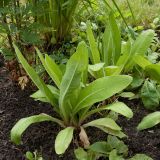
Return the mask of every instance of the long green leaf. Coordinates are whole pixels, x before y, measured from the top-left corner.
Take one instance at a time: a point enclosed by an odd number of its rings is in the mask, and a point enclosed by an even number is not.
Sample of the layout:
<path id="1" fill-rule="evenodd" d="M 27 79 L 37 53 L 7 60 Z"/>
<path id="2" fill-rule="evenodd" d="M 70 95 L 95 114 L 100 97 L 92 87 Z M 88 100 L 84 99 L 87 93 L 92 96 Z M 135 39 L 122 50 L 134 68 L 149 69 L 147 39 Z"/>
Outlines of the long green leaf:
<path id="1" fill-rule="evenodd" d="M 142 130 L 150 128 L 160 123 L 160 112 L 158 111 L 153 113 L 152 113 L 144 117 L 140 123 L 139 124 L 137 128 L 138 130 Z"/>
<path id="2" fill-rule="evenodd" d="M 52 78 L 58 87 L 59 89 L 60 87 L 60 86 L 62 78 L 63 75 L 61 70 L 59 66 L 55 63 L 53 59 L 46 54 L 45 56 L 45 60 L 46 64 L 48 67 L 48 68 L 50 71 L 52 75 Z"/>
<path id="3" fill-rule="evenodd" d="M 128 57 L 128 62 L 125 68 L 126 71 L 129 71 L 131 68 L 132 70 L 132 68 L 134 64 L 134 57 L 135 55 L 139 55 L 144 56 L 147 51 L 147 50 L 151 44 L 152 41 L 154 37 L 154 31 L 152 30 L 149 30 L 142 32 L 136 40 L 133 45 L 131 49 L 129 59 Z"/>
<path id="4" fill-rule="evenodd" d="M 63 123 L 58 119 L 52 117 L 46 114 L 38 114 L 40 115 L 35 115 L 30 117 L 24 118 L 23 118 L 17 122 L 13 128 L 12 127 L 11 134 L 11 141 L 12 141 L 16 144 L 20 144 L 21 140 L 21 136 L 23 133 L 31 124 L 41 122 L 48 121 L 52 121 L 57 123 L 64 127 Z"/>
<path id="5" fill-rule="evenodd" d="M 43 56 L 38 49 L 37 47 L 36 49 L 37 53 L 41 61 L 47 72 L 52 79 L 54 81 L 58 88 L 60 87 L 60 85 L 62 78 L 62 73 L 58 65 L 47 55 L 46 55 L 44 60 Z"/>
<path id="6" fill-rule="evenodd" d="M 69 60 L 66 67 L 66 71 L 62 79 L 62 81 L 60 87 L 60 97 L 59 102 L 61 111 L 66 121 L 67 121 L 71 112 L 73 106 L 76 100 L 76 96 L 78 91 L 79 93 L 81 79 L 82 73 L 85 71 L 86 67 L 86 62 L 83 61 L 83 57 L 85 53 L 86 54 L 85 52 L 82 52 L 82 50 L 84 47 L 84 42 L 81 42 L 78 47 L 77 50 L 78 51 L 74 54 L 72 56 Z M 82 48 L 82 49 L 79 48 L 83 47 Z M 74 96 L 74 100 L 73 98 Z"/>
<path id="7" fill-rule="evenodd" d="M 89 117 L 94 114 L 105 110 L 110 110 L 120 114 L 128 118 L 132 118 L 133 117 L 133 113 L 131 109 L 122 102 L 117 102 L 106 106 L 100 107 L 92 110 L 87 113 L 83 114 L 85 115 L 82 114 L 80 118 L 81 120 L 82 121 L 86 119 L 88 117 Z"/>
<path id="8" fill-rule="evenodd" d="M 113 58 L 112 60 L 115 65 L 118 60 L 120 56 L 121 52 L 121 34 L 115 19 L 114 16 L 115 15 L 111 12 L 109 16 L 109 23 L 111 30 L 113 42 L 114 52 L 112 59 Z"/>
<path id="9" fill-rule="evenodd" d="M 87 35 L 91 50 L 92 58 L 91 59 L 93 64 L 100 63 L 100 54 L 98 50 L 97 44 L 94 37 L 91 26 L 90 22 L 87 22 Z"/>
<path id="10" fill-rule="evenodd" d="M 105 33 L 104 31 L 102 42 L 103 56 L 103 60 L 106 66 L 112 65 L 112 59 L 113 45 L 112 33 L 111 32 L 110 25 L 108 25 L 107 27 L 106 25 Z"/>
<path id="11" fill-rule="evenodd" d="M 82 77 L 82 81 L 85 85 L 86 84 L 88 77 L 88 62 L 89 64 L 88 60 L 89 62 L 88 55 L 88 50 L 87 46 L 85 42 L 81 42 L 79 46 L 77 48 L 77 52 L 78 52 L 82 54 L 83 54 L 83 68 Z"/>
<path id="12" fill-rule="evenodd" d="M 99 118 L 101 119 L 94 120 L 90 122 L 83 125 L 84 128 L 91 126 L 94 127 L 105 127 L 113 130 L 120 131 L 121 129 L 115 122 L 115 121 L 110 118 Z"/>
<path id="13" fill-rule="evenodd" d="M 94 127 L 98 128 L 103 131 L 109 134 L 117 136 L 121 138 L 122 138 L 126 136 L 122 131 L 121 133 L 121 128 L 117 125 L 113 119 L 109 118 L 101 118 L 96 120 L 95 120 L 83 125 L 84 128 L 88 127 L 92 126 L 90 127 Z"/>
<path id="14" fill-rule="evenodd" d="M 132 118 L 133 117 L 133 113 L 131 109 L 125 104 L 121 102 L 116 102 L 118 103 L 114 103 L 108 106 L 102 108 L 116 112 L 128 118 Z"/>
<path id="15" fill-rule="evenodd" d="M 112 76 L 100 78 L 91 83 L 85 88 L 81 90 L 78 99 L 77 104 L 74 109 L 74 113 L 75 113 L 84 108 L 92 105 L 97 102 L 102 101 L 108 98 L 121 91 L 125 88 L 131 83 L 132 79 L 132 77 L 123 75 L 118 75 L 120 76 Z"/>
<path id="16" fill-rule="evenodd" d="M 108 134 L 119 137 L 120 138 L 128 137 L 121 131 L 119 130 L 113 130 L 109 128 L 100 126 L 96 126 L 96 128 L 97 128 Z"/>
<path id="17" fill-rule="evenodd" d="M 131 49 L 131 40 L 130 39 L 126 42 L 122 42 L 122 49 L 121 54 L 122 54 L 119 58 L 116 64 L 117 66 L 121 66 L 122 67 L 122 71 L 123 70 L 125 66 L 128 61 L 129 56 Z"/>
<path id="18" fill-rule="evenodd" d="M 66 150 L 70 144 L 71 142 L 72 141 L 74 128 L 72 127 L 68 127 L 59 132 L 56 138 L 55 143 L 55 150 L 57 154 L 63 154 Z"/>
<path id="19" fill-rule="evenodd" d="M 55 98 L 51 91 L 50 91 L 43 81 L 34 70 L 27 62 L 22 54 L 18 48 L 14 43 L 13 45 L 15 49 L 16 53 L 16 54 L 18 58 L 25 70 L 28 74 L 37 87 L 41 90 L 48 100 L 52 105 L 53 106 L 57 106 L 57 103 Z"/>
<path id="20" fill-rule="evenodd" d="M 147 60 L 147 59 L 142 56 L 138 55 L 137 55 L 135 56 L 134 57 L 134 62 L 144 69 L 145 71 L 145 67 L 152 64 L 151 63 L 151 62 Z"/>

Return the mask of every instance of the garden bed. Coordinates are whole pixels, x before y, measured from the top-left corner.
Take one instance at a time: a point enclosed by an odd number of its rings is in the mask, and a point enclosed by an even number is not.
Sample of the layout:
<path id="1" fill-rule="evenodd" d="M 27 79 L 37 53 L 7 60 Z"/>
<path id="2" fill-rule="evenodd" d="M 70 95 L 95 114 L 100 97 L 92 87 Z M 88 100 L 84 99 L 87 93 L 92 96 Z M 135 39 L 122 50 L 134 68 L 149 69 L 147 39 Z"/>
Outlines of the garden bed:
<path id="1" fill-rule="evenodd" d="M 55 138 L 57 134 L 60 129 L 58 125 L 49 122 L 45 122 L 31 126 L 25 133 L 23 137 L 23 144 L 19 146 L 15 146 L 10 140 L 10 130 L 19 119 L 29 116 L 41 113 L 46 113 L 51 115 L 55 115 L 50 105 L 38 102 L 36 102 L 28 96 L 32 93 L 31 89 L 22 90 L 17 86 L 10 80 L 6 69 L 2 65 L 0 68 L 0 126 L 1 130 L 0 135 L 0 160 L 25 160 L 24 154 L 25 152 L 38 150 L 38 151 L 42 152 L 44 160 L 61 160 L 75 159 L 73 154 L 73 150 L 76 146 L 73 142 L 71 146 L 67 151 L 66 154 L 62 156 L 57 156 L 54 151 L 54 144 Z M 136 129 L 137 124 L 139 123 L 144 116 L 149 113 L 143 107 L 140 102 L 136 101 L 125 101 L 126 104 L 131 107 L 134 113 L 134 117 L 129 121 L 125 118 L 120 117 L 119 122 L 118 120 L 119 125 L 123 127 L 124 132 L 128 135 L 128 139 L 123 139 L 129 148 L 129 156 L 133 156 L 137 153 L 144 153 L 150 156 L 155 160 L 159 160 L 160 154 L 160 127 L 155 127 L 149 130 L 138 132 Z M 91 143 L 97 141 L 101 139 L 106 140 L 107 136 L 102 132 L 92 128 L 86 130 L 89 132 L 89 139 L 92 135 Z M 92 134 L 94 129 L 94 136 Z"/>

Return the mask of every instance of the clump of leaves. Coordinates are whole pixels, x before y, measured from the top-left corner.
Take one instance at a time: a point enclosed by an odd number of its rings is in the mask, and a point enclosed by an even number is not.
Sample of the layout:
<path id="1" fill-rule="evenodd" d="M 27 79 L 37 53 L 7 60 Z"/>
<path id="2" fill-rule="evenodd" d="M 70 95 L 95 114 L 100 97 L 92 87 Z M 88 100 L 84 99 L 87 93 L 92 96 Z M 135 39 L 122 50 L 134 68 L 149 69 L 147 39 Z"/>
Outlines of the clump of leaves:
<path id="1" fill-rule="evenodd" d="M 64 75 L 63 74 L 60 67 L 47 55 L 43 56 L 38 49 L 36 49 L 39 56 L 43 65 L 53 81 L 57 87 L 50 85 L 46 85 L 40 77 L 36 73 L 34 70 L 27 62 L 15 44 L 14 47 L 18 58 L 26 71 L 39 90 L 30 96 L 43 102 L 47 102 L 51 104 L 54 110 L 60 116 L 55 117 L 45 114 L 35 115 L 30 117 L 24 118 L 18 121 L 11 131 L 11 139 L 14 143 L 19 144 L 21 143 L 21 136 L 26 129 L 32 124 L 37 122 L 50 121 L 57 123 L 63 128 L 58 134 L 55 141 L 55 150 L 57 154 L 63 154 L 70 144 L 73 138 L 73 134 L 75 130 L 80 131 L 80 138 L 84 146 L 85 146 L 87 135 L 84 128 L 91 127 L 96 127 L 111 135 L 115 135 L 121 138 L 125 136 L 120 127 L 116 123 L 113 119 L 106 117 L 97 119 L 90 122 L 86 122 L 87 118 L 96 113 L 104 110 L 113 111 L 121 114 L 128 118 L 132 118 L 133 114 L 130 108 L 127 107 L 124 103 L 120 102 L 116 102 L 112 104 L 106 106 L 102 106 L 98 108 L 92 107 L 96 103 L 102 101 L 112 96 L 126 88 L 132 81 L 132 77 L 126 75 L 122 75 L 99 78 L 91 83 L 87 84 L 88 53 L 87 47 L 85 43 L 81 42 L 78 46 L 76 51 L 67 62 L 66 69 Z"/>
<path id="2" fill-rule="evenodd" d="M 151 110 L 155 110 L 158 106 L 159 108 L 160 95 L 159 91 L 158 91 L 156 83 L 153 81 L 146 80 L 143 85 L 141 89 L 140 97 L 142 98 L 142 101 L 145 107 L 146 108 Z"/>
<path id="3" fill-rule="evenodd" d="M 143 32 L 138 36 L 136 40 L 134 40 L 130 38 L 126 42 L 121 40 L 121 33 L 112 11 L 109 15 L 109 20 L 102 38 L 102 43 L 100 40 L 98 46 L 97 42 L 94 37 L 91 26 L 89 22 L 87 24 L 87 30 L 86 30 L 89 43 L 90 47 L 90 57 L 92 64 L 93 65 L 89 65 L 89 71 L 92 76 L 96 78 L 102 77 L 103 76 L 118 75 L 124 73 L 128 73 L 132 71 L 136 63 L 134 62 L 134 58 L 138 55 L 144 57 L 154 37 L 154 31 L 152 30 L 147 30 Z"/>
<path id="4" fill-rule="evenodd" d="M 100 158 L 100 157 L 104 157 L 110 160 L 124 160 L 125 157 L 125 160 L 128 154 L 128 146 L 124 144 L 124 142 L 120 140 L 116 137 L 115 136 L 111 136 L 109 135 L 107 139 L 107 141 L 100 141 L 93 144 L 88 147 L 87 150 L 82 149 L 84 148 L 79 148 L 74 151 L 75 155 L 77 160 L 96 160 Z M 153 159 L 143 154 L 138 154 L 133 157 L 126 160 L 151 160 Z"/>

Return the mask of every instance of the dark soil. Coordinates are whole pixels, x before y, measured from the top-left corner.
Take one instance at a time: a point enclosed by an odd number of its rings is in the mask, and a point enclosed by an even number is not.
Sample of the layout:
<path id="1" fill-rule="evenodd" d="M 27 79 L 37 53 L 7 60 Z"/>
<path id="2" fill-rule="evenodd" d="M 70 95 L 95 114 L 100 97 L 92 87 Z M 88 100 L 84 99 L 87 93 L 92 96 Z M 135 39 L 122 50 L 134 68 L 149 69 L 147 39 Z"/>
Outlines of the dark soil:
<path id="1" fill-rule="evenodd" d="M 25 117 L 41 113 L 46 113 L 53 116 L 55 115 L 50 105 L 34 101 L 33 99 L 29 98 L 29 96 L 32 92 L 29 88 L 23 91 L 17 86 L 8 78 L 8 74 L 5 68 L 4 69 L 1 64 L 0 69 L 0 160 L 25 160 L 24 153 L 27 151 L 33 151 L 37 150 L 42 152 L 44 160 L 74 160 L 73 150 L 75 146 L 74 142 L 64 156 L 57 156 L 54 151 L 54 144 L 55 138 L 58 132 L 61 128 L 55 124 L 48 122 L 44 122 L 40 124 L 36 124 L 29 127 L 23 136 L 23 144 L 19 146 L 14 145 L 10 140 L 10 130 L 19 119 Z M 130 121 L 122 117 L 120 119 L 118 122 L 123 128 L 124 132 L 128 135 L 128 138 L 124 140 L 129 147 L 129 156 L 133 156 L 137 153 L 145 153 L 150 156 L 155 160 L 160 160 L 160 127 L 155 127 L 152 129 L 140 132 L 136 132 L 136 126 L 144 116 L 148 114 L 148 113 L 142 106 L 139 102 L 134 101 L 130 102 L 125 102 L 134 110 L 134 116 Z M 88 130 L 91 141 L 97 141 L 101 139 L 107 139 L 107 135 L 102 132 L 92 129 Z"/>
<path id="2" fill-rule="evenodd" d="M 143 106 L 140 102 L 136 101 L 125 102 L 127 103 L 129 107 L 131 107 L 134 114 L 133 118 L 129 120 L 126 120 L 126 118 L 122 117 L 118 120 L 120 125 L 123 129 L 123 130 L 128 136 L 128 138 L 124 140 L 125 144 L 127 144 L 129 148 L 129 156 L 132 156 L 136 154 L 134 153 L 142 153 L 146 154 L 151 157 L 155 160 L 160 160 L 160 127 L 158 124 L 157 126 L 150 129 L 139 132 L 136 129 L 137 126 L 144 116 L 148 115 L 150 113 L 146 110 L 145 110 Z"/>

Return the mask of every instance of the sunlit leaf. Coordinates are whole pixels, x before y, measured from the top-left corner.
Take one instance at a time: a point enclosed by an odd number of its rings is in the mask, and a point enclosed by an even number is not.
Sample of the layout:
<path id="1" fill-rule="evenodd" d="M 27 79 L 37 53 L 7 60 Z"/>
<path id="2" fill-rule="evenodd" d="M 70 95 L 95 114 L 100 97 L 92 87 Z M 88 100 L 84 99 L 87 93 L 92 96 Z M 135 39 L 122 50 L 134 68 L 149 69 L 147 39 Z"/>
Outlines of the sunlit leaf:
<path id="1" fill-rule="evenodd" d="M 152 41 L 154 37 L 154 31 L 152 30 L 149 30 L 142 32 L 138 37 L 133 44 L 132 48 L 131 49 L 128 61 L 126 67 L 125 65 L 125 70 L 128 71 L 131 69 L 132 69 L 132 68 L 134 64 L 134 57 L 135 55 L 139 55 L 144 56 L 147 51 L 147 50 L 151 44 Z"/>
<path id="2" fill-rule="evenodd" d="M 79 96 L 77 104 L 75 107 L 74 113 L 75 112 L 76 112 L 83 108 L 87 107 L 97 102 L 102 101 L 108 98 L 121 91 L 125 88 L 131 83 L 132 79 L 130 76 L 125 76 L 119 75 L 121 76 L 112 76 L 100 78 L 89 84 L 90 85 L 81 90 Z"/>
<path id="3" fill-rule="evenodd" d="M 160 112 L 158 111 L 153 113 L 152 113 L 144 117 L 140 123 L 139 124 L 137 128 L 138 130 L 142 130 L 150 128 L 160 123 Z"/>
<path id="4" fill-rule="evenodd" d="M 108 106 L 102 108 L 109 110 L 119 113 L 124 116 L 128 118 L 132 118 L 133 117 L 133 113 L 131 109 L 125 104 L 121 102 L 116 102 L 118 103 L 114 103 Z"/>
<path id="5" fill-rule="evenodd" d="M 82 74 L 86 69 L 86 62 L 82 60 L 85 53 L 86 55 L 86 52 L 82 52 L 82 51 L 84 47 L 84 42 L 81 42 L 78 46 L 76 53 L 72 55 L 68 62 L 66 67 L 66 71 L 62 79 L 62 81 L 60 87 L 60 96 L 59 101 L 60 109 L 66 121 L 68 121 L 68 116 L 69 116 L 73 106 L 76 101 L 77 97 L 76 96 L 79 92 L 81 80 Z M 74 100 L 73 98 L 74 96 Z"/>
<path id="6" fill-rule="evenodd" d="M 37 87 L 43 92 L 43 95 L 44 93 L 50 103 L 54 106 L 57 106 L 56 100 L 53 95 L 51 91 L 49 90 L 47 86 L 43 81 L 37 74 L 34 70 L 28 63 L 18 48 L 14 43 L 13 45 L 14 47 L 18 58 L 25 70 L 28 74 Z"/>
<path id="7" fill-rule="evenodd" d="M 99 118 L 101 119 L 94 120 L 90 122 L 83 125 L 85 128 L 90 126 L 95 127 L 99 126 L 102 127 L 111 128 L 109 129 L 120 131 L 121 129 L 115 122 L 115 121 L 109 118 Z"/>
<path id="8" fill-rule="evenodd" d="M 26 129 L 32 124 L 40 122 L 48 121 L 52 121 L 57 123 L 61 125 L 63 125 L 63 123 L 61 121 L 46 114 L 38 114 L 40 115 L 36 115 L 29 117 L 20 119 L 15 125 L 12 129 L 11 132 L 11 141 L 12 141 L 16 144 L 20 144 L 21 140 L 21 136 Z"/>
<path id="9" fill-rule="evenodd" d="M 56 138 L 55 143 L 55 150 L 57 154 L 63 154 L 69 146 L 71 142 L 72 141 L 74 128 L 72 127 L 68 127 L 59 132 Z"/>

